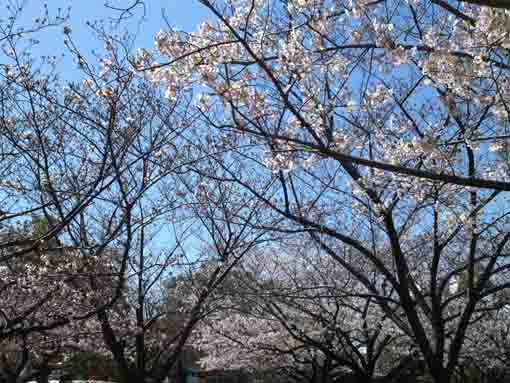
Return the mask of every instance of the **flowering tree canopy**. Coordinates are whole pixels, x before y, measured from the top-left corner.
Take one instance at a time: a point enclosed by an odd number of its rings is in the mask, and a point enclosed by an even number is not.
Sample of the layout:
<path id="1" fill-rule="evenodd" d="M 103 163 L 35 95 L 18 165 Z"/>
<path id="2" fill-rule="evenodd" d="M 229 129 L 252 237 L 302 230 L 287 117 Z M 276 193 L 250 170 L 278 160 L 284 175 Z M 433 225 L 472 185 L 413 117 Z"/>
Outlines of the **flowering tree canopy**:
<path id="1" fill-rule="evenodd" d="M 507 276 L 509 167 L 508 150 L 509 16 L 502 2 L 485 2 L 495 7 L 480 6 L 477 2 L 409 1 L 347 1 L 309 0 L 293 1 L 259 0 L 200 1 L 213 17 L 192 34 L 169 29 L 156 35 L 156 52 L 141 50 L 133 66 L 163 86 L 169 101 L 183 92 L 196 94 L 196 114 L 218 162 L 226 174 L 220 177 L 203 166 L 199 171 L 206 177 L 238 185 L 252 198 L 263 202 L 267 211 L 257 227 L 284 236 L 303 236 L 314 242 L 372 295 L 380 308 L 405 333 L 413 338 L 436 382 L 447 382 L 460 362 L 468 330 L 481 314 L 506 304 L 504 291 L 510 286 Z"/>
<path id="2" fill-rule="evenodd" d="M 76 351 L 94 352 L 111 356 L 123 381 L 163 381 L 177 361 L 189 335 L 202 316 L 202 308 L 210 292 L 219 284 L 247 250 L 256 245 L 261 233 L 254 234 L 244 221 L 223 226 L 223 216 L 235 209 L 243 209 L 241 198 L 228 188 L 209 193 L 191 168 L 205 156 L 193 147 L 192 121 L 186 119 L 191 99 L 179 94 L 170 104 L 148 78 L 137 76 L 125 52 L 131 40 L 130 34 L 115 40 L 103 29 L 91 26 L 97 38 L 105 43 L 105 49 L 96 57 L 88 57 L 74 41 L 71 26 L 64 25 L 65 15 L 50 21 L 47 12 L 32 30 L 17 28 L 23 8 L 9 6 L 9 21 L 0 21 L 3 44 L 0 85 L 0 160 L 2 164 L 0 230 L 0 344 L 1 374 L 13 382 L 25 380 L 41 364 L 48 373 L 50 360 L 66 360 Z M 56 26 L 65 33 L 65 46 L 77 63 L 77 82 L 60 78 L 56 58 L 32 58 L 30 32 Z M 167 331 L 171 306 L 163 304 L 167 299 L 165 284 L 174 274 L 193 275 L 197 266 L 203 263 L 212 265 L 206 278 L 197 281 L 198 300 L 187 303 L 177 332 Z M 248 221 L 250 213 L 244 208 Z"/>
<path id="3" fill-rule="evenodd" d="M 98 24 L 89 26 L 105 48 L 93 58 L 83 52 L 63 14 L 50 18 L 48 11 L 29 28 L 19 29 L 21 7 L 9 8 L 9 19 L 0 22 L 2 53 L 0 85 L 0 341 L 4 347 L 2 374 L 19 380 L 27 363 L 46 365 L 50 359 L 66 359 L 64 350 L 95 350 L 112 356 L 122 382 L 161 382 L 176 365 L 187 343 L 201 348 L 203 364 L 216 368 L 279 368 L 298 380 L 334 379 L 347 372 L 364 381 L 383 376 L 389 381 L 403 375 L 402 364 L 421 358 L 436 383 L 467 375 L 468 363 L 476 359 L 488 369 L 508 364 L 509 268 L 510 116 L 510 12 L 504 0 L 346 0 L 196 0 L 211 16 L 194 32 L 183 32 L 169 25 L 155 36 L 155 48 L 131 52 L 132 35 L 111 33 Z M 64 34 L 67 50 L 77 63 L 77 81 L 61 80 L 55 58 L 33 59 L 31 33 L 58 25 Z M 144 3 L 136 0 L 120 11 L 119 23 Z M 483 349 L 490 358 L 476 356 Z M 169 291 L 169 280 L 179 281 Z"/>

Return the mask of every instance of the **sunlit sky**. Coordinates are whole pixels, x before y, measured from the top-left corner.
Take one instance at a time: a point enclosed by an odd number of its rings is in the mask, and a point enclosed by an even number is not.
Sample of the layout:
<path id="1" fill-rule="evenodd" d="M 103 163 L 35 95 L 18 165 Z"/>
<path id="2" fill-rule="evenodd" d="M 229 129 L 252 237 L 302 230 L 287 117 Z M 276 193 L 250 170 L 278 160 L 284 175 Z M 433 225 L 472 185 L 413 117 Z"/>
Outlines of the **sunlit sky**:
<path id="1" fill-rule="evenodd" d="M 203 19 L 207 16 L 206 10 L 196 0 L 145 0 L 145 6 L 136 8 L 133 12 L 133 16 L 128 20 L 122 23 L 122 28 L 137 34 L 136 48 L 154 48 L 154 34 L 160 30 L 166 28 L 166 22 L 182 30 L 190 31 L 195 30 Z M 95 38 L 86 23 L 102 20 L 107 25 L 121 14 L 105 7 L 105 0 L 51 0 L 46 2 L 41 0 L 27 0 L 25 4 L 23 14 L 18 24 L 27 27 L 33 24 L 34 20 L 41 17 L 44 13 L 46 3 L 50 16 L 56 16 L 60 8 L 63 14 L 67 14 L 67 9 L 71 7 L 68 23 L 71 27 L 73 40 L 85 56 L 91 54 L 93 50 L 100 51 L 102 46 Z M 35 57 L 46 55 L 64 56 L 59 67 L 64 77 L 72 77 L 76 72 L 76 68 L 64 45 L 65 36 L 62 31 L 62 26 L 43 31 L 35 36 L 41 43 L 32 51 Z M 135 0 L 108 0 L 111 5 L 118 7 L 133 4 Z M 7 2 L 0 2 L 4 7 Z"/>

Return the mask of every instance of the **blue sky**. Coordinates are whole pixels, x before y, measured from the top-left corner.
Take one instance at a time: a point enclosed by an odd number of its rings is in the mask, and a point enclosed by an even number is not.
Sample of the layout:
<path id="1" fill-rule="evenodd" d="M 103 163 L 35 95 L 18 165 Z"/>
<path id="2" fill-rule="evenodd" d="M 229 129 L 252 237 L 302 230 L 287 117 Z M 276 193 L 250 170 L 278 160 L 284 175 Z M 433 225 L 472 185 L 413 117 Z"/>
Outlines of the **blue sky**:
<path id="1" fill-rule="evenodd" d="M 194 0 L 145 0 L 145 17 L 143 8 L 139 7 L 132 19 L 124 23 L 123 27 L 132 32 L 137 32 L 136 48 L 154 48 L 154 34 L 162 29 L 166 29 L 165 18 L 172 25 L 182 30 L 191 31 L 196 29 L 200 23 L 207 15 L 205 9 Z M 72 28 L 72 34 L 73 40 L 86 57 L 95 49 L 101 51 L 102 45 L 97 42 L 86 23 L 102 20 L 107 24 L 119 13 L 108 9 L 104 7 L 105 0 L 50 0 L 46 2 L 39 0 L 27 0 L 19 25 L 28 26 L 32 24 L 34 20 L 44 14 L 44 4 L 46 3 L 50 16 L 55 16 L 60 8 L 63 13 L 67 13 L 67 8 L 71 7 L 69 22 Z M 34 56 L 53 55 L 60 56 L 68 51 L 64 45 L 65 37 L 60 26 L 37 34 L 36 38 L 40 40 L 40 44 L 33 50 Z M 76 68 L 68 54 L 62 60 L 59 68 L 64 76 L 68 78 L 76 74 Z M 108 0 L 110 4 L 117 7 L 132 4 L 135 0 Z"/>

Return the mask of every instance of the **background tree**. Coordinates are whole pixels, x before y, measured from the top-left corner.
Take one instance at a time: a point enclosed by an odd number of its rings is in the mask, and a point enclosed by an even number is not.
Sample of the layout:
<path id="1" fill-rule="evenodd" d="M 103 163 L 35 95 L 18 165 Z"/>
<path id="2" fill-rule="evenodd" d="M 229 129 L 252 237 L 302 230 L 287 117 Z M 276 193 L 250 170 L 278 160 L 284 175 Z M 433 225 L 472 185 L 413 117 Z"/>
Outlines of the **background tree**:
<path id="1" fill-rule="evenodd" d="M 353 279 L 343 277 L 341 268 L 330 258 L 304 244 L 295 247 L 295 241 L 288 241 L 294 244 L 251 254 L 243 259 L 239 267 L 215 293 L 221 296 L 222 303 L 213 314 L 199 325 L 193 344 L 205 354 L 200 361 L 206 368 L 245 369 L 255 372 L 267 371 L 284 375 L 288 379 L 307 382 L 331 382 L 349 378 L 355 382 L 386 381 L 397 381 L 402 378 L 401 373 L 415 358 L 413 342 L 388 320 L 368 292 Z M 306 251 L 297 260 L 293 251 L 299 248 Z"/>

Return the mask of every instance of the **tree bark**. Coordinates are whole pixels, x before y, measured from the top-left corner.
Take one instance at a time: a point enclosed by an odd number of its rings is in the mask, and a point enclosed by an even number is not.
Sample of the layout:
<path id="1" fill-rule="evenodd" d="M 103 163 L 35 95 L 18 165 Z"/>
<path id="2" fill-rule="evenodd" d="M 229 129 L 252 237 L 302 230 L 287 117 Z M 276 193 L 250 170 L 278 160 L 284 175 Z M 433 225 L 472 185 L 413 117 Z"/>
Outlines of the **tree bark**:
<path id="1" fill-rule="evenodd" d="M 442 367 L 434 368 L 431 372 L 431 374 L 433 378 L 434 383 L 450 383 L 450 374 L 447 369 L 441 366 Z"/>
<path id="2" fill-rule="evenodd" d="M 37 383 L 48 383 L 49 381 L 50 372 L 51 372 L 48 368 L 44 368 L 44 367 L 40 369 L 37 376 Z"/>

